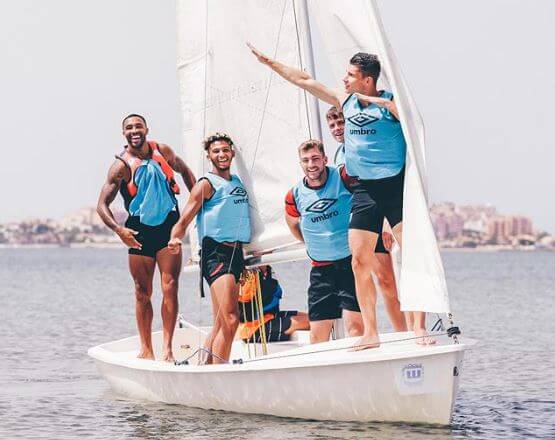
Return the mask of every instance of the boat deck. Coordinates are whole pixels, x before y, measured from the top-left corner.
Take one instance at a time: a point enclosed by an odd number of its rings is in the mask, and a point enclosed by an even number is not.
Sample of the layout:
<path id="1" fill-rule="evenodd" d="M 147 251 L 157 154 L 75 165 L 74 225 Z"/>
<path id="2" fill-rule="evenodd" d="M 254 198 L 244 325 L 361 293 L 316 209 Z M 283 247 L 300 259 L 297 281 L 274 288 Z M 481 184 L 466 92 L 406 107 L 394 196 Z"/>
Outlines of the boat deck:
<path id="1" fill-rule="evenodd" d="M 444 335 L 436 337 L 436 345 L 423 346 L 416 343 L 413 332 L 404 332 L 380 334 L 381 347 L 353 352 L 352 347 L 357 343 L 358 338 L 339 339 L 317 344 L 309 344 L 308 332 L 297 332 L 298 334 L 290 341 L 267 344 L 269 354 L 263 355 L 262 344 L 247 344 L 240 340 L 234 341 L 230 359 L 237 363 L 197 366 L 198 354 L 191 357 L 188 365 L 177 365 L 159 360 L 152 361 L 137 358 L 139 343 L 137 336 L 132 337 L 94 347 L 88 352 L 92 357 L 124 366 L 142 369 L 172 371 L 182 371 L 186 369 L 190 371 L 220 369 L 226 370 L 233 369 L 240 370 L 306 367 L 313 365 L 318 365 L 367 362 L 427 356 L 453 351 L 458 351 L 469 345 L 473 345 L 474 341 L 468 339 L 460 340 L 460 344 L 454 344 L 453 340 Z M 178 361 L 188 358 L 203 344 L 207 329 L 177 328 L 174 337 L 174 355 Z M 158 359 L 160 357 L 162 337 L 161 331 L 152 334 L 153 344 Z"/>

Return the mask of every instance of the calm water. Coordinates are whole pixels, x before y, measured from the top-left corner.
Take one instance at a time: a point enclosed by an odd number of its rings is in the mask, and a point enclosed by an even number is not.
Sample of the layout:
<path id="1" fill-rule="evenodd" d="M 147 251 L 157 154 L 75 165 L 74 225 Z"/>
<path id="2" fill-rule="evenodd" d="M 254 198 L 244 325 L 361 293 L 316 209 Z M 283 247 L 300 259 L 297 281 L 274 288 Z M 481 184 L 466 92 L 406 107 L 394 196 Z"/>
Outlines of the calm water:
<path id="1" fill-rule="evenodd" d="M 555 382 L 553 301 L 555 296 L 555 253 L 445 253 L 444 258 L 455 318 L 465 334 L 480 340 L 480 344 L 467 354 L 453 424 L 448 428 L 394 424 L 369 424 L 305 421 L 192 409 L 178 406 L 126 400 L 114 394 L 98 375 L 86 351 L 91 346 L 135 333 L 132 287 L 127 271 L 125 251 L 114 250 L 70 249 L 0 250 L 0 438 L 61 439 L 83 437 L 103 439 L 137 438 L 141 439 L 226 438 L 249 439 L 302 438 L 319 439 L 330 438 L 421 439 L 482 438 L 486 439 L 555 438 Z M 303 286 L 294 286 L 293 280 L 306 279 L 307 266 L 303 263 L 276 266 L 285 291 L 284 308 L 305 308 Z M 209 324 L 209 304 L 200 302 L 195 293 L 196 277 L 184 275 L 180 294 L 181 308 L 195 323 Z M 155 308 L 159 309 L 160 293 L 155 290 Z M 382 329 L 389 329 L 381 310 Z M 156 310 L 155 326 L 159 327 L 161 318 Z"/>

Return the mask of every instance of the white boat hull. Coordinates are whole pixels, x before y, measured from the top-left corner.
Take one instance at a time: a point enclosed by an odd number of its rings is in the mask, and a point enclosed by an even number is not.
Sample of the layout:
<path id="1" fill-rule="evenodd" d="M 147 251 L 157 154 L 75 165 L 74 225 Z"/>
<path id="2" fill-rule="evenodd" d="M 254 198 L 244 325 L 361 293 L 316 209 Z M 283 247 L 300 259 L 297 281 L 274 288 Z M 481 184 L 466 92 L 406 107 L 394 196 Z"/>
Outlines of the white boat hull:
<path id="1" fill-rule="evenodd" d="M 136 359 L 139 338 L 133 337 L 89 349 L 89 355 L 94 358 L 101 373 L 117 393 L 133 398 L 201 408 L 318 420 L 408 422 L 446 424 L 450 422 L 461 373 L 464 350 L 475 342 L 467 340 L 455 345 L 445 337 L 437 346 L 421 347 L 410 341 L 390 343 L 386 341 L 409 337 L 409 333 L 394 333 L 380 336 L 385 343 L 379 349 L 351 352 L 346 349 L 356 341 L 347 339 L 309 346 L 301 342 L 270 344 L 274 354 L 249 362 L 246 345 L 239 341 L 235 342 L 232 358 L 239 356 L 246 362 L 238 365 L 229 364 L 204 366 L 190 365 L 177 366 L 165 362 Z M 176 354 L 181 345 L 188 346 L 195 338 L 198 345 L 198 333 L 190 329 L 177 329 L 175 338 Z M 154 345 L 159 346 L 161 334 L 153 333 Z"/>

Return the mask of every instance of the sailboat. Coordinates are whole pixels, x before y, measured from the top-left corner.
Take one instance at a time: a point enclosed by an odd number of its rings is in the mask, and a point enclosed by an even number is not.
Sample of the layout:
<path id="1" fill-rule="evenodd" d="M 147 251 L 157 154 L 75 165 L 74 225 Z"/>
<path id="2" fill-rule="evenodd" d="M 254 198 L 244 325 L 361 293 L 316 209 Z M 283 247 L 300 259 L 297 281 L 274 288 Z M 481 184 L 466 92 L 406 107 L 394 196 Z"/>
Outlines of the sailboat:
<path id="1" fill-rule="evenodd" d="M 466 351 L 476 341 L 457 336 L 452 317 L 441 258 L 428 213 L 423 123 L 385 34 L 376 3 L 368 0 L 276 0 L 272 1 L 178 0 L 178 70 L 184 131 L 185 159 L 200 176 L 209 169 L 200 143 L 207 133 L 224 130 L 235 140 L 237 155 L 234 169 L 248 188 L 254 229 L 253 240 L 246 250 L 249 266 L 306 259 L 306 252 L 291 236 L 283 219 L 283 198 L 288 189 L 302 177 L 295 148 L 306 139 L 322 137 L 319 105 L 314 99 L 258 64 L 244 44 L 250 40 L 272 57 L 310 72 L 317 79 L 325 69 L 339 80 L 351 55 L 359 51 L 377 54 L 382 63 L 382 87 L 394 91 L 403 129 L 408 144 L 404 196 L 404 229 L 399 271 L 400 301 L 404 310 L 420 310 L 446 315 L 451 328 L 434 333 L 438 343 L 430 346 L 416 345 L 413 332 L 380 334 L 381 346 L 372 350 L 350 351 L 356 340 L 348 337 L 310 346 L 307 332 L 296 332 L 290 341 L 267 344 L 266 354 L 259 345 L 234 340 L 229 364 L 200 366 L 191 355 L 203 342 L 208 330 L 183 320 L 174 337 L 174 354 L 190 362 L 178 364 L 136 359 L 139 346 L 138 336 L 103 344 L 88 350 L 99 370 L 116 392 L 135 398 L 210 409 L 319 420 L 408 422 L 450 424 Z M 154 351 L 160 354 L 162 332 L 153 332 Z M 194 229 L 190 236 L 193 259 L 198 245 Z M 196 272 L 196 265 L 184 268 L 186 273 Z"/>

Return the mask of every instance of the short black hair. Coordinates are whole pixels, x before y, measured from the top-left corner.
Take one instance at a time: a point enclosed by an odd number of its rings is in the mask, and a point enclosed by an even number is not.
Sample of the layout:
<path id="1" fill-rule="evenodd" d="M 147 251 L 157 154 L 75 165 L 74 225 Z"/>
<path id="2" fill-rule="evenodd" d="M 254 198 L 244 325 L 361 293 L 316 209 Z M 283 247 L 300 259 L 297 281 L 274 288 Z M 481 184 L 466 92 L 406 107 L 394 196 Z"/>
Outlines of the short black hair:
<path id="1" fill-rule="evenodd" d="M 147 125 L 146 118 L 141 115 L 137 114 L 130 114 L 123 118 L 122 122 L 122 126 L 123 126 L 126 120 L 132 117 L 137 117 L 141 119 L 144 123 L 146 127 Z"/>
<path id="2" fill-rule="evenodd" d="M 377 56 L 376 55 L 362 52 L 354 54 L 350 60 L 350 64 L 358 66 L 364 77 L 371 76 L 376 84 L 381 70 L 381 66 Z"/>
<path id="3" fill-rule="evenodd" d="M 203 146 L 205 151 L 208 151 L 211 145 L 215 142 L 220 141 L 224 141 L 228 143 L 231 148 L 235 145 L 229 135 L 219 132 L 217 132 L 212 135 L 208 136 L 203 142 Z"/>

